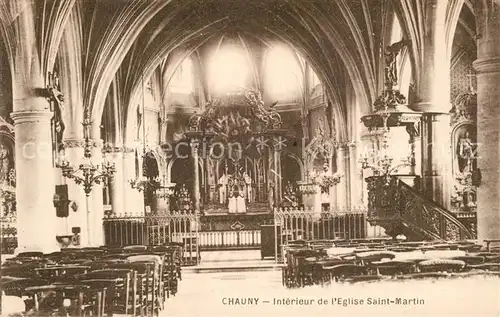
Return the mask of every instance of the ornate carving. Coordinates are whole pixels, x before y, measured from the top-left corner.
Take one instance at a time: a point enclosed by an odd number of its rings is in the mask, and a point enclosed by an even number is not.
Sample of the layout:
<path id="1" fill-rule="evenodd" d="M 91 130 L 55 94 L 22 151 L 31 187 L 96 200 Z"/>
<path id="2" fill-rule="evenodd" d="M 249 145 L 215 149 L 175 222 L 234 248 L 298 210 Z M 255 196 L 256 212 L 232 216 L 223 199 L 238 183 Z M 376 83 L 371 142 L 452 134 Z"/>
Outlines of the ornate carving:
<path id="1" fill-rule="evenodd" d="M 108 144 L 103 146 L 102 151 L 105 153 L 133 153 L 135 150 L 135 148 L 123 146 L 118 146 L 108 145 Z"/>
<path id="2" fill-rule="evenodd" d="M 466 122 L 462 121 L 454 126 L 452 134 L 452 143 L 454 147 L 453 156 L 453 173 L 454 181 L 453 190 L 450 198 L 453 212 L 475 212 L 477 207 L 476 202 L 476 191 L 481 181 L 481 173 L 476 164 L 477 145 L 475 141 L 476 129 L 475 125 L 471 122 Z"/>
<path id="3" fill-rule="evenodd" d="M 392 176 L 388 184 L 383 177 L 372 176 L 367 178 L 368 190 L 368 221 L 373 224 L 380 225 L 389 230 L 391 235 L 395 236 L 399 234 L 404 234 L 410 239 L 422 240 L 423 239 L 447 239 L 451 240 L 464 239 L 470 239 L 474 237 L 473 233 L 454 214 L 433 202 L 426 199 L 409 186 Z"/>
<path id="4" fill-rule="evenodd" d="M 187 211 L 193 210 L 193 203 L 191 197 L 191 195 L 185 184 L 182 184 L 180 188 L 178 190 L 176 195 L 175 195 L 177 199 L 176 209 L 178 210 Z"/>
<path id="5" fill-rule="evenodd" d="M 64 148 L 78 148 L 85 147 L 86 143 L 86 139 L 66 139 L 62 141 L 62 144 Z M 103 141 L 101 140 L 95 140 L 89 139 L 89 144 L 90 142 L 91 147 L 98 148 L 102 148 L 103 150 L 107 147 L 103 146 Z"/>
<path id="6" fill-rule="evenodd" d="M 83 139 L 65 139 L 64 141 L 63 139 L 63 144 L 64 148 L 83 148 L 85 145 L 85 140 Z"/>
<path id="7" fill-rule="evenodd" d="M 453 101 L 453 106 L 450 112 L 452 115 L 452 123 L 467 122 L 476 122 L 477 104 L 477 94 L 473 91 L 472 91 L 458 95 L 454 102 Z"/>
<path id="8" fill-rule="evenodd" d="M 298 207 L 298 201 L 299 203 L 297 186 L 293 183 L 289 181 L 285 187 L 283 195 L 284 199 L 281 205 L 285 207 Z"/>
<path id="9" fill-rule="evenodd" d="M 6 121 L 6 119 L 0 116 L 0 130 L 2 130 L 13 136 L 14 134 L 14 125 L 13 125 Z"/>
<path id="10" fill-rule="evenodd" d="M 54 137 L 55 137 L 56 150 L 62 144 L 65 127 L 62 114 L 64 110 L 64 97 L 61 91 L 59 81 L 59 79 L 56 72 L 50 73 L 49 71 L 47 81 L 48 81 L 46 89 L 47 93 L 47 98 L 51 106 L 51 111 L 55 112 L 52 120 L 55 133 Z"/>
<path id="11" fill-rule="evenodd" d="M 214 133 L 227 139 L 233 136 L 239 136 L 253 132 L 265 132 L 265 130 L 281 128 L 281 118 L 279 114 L 272 105 L 269 109 L 265 108 L 260 92 L 251 88 L 250 90 L 242 90 L 211 101 L 206 105 L 206 110 L 201 114 L 196 113 L 192 115 L 189 121 L 189 127 L 190 131 L 198 131 Z"/>
<path id="12" fill-rule="evenodd" d="M 395 109 L 400 106 L 405 105 L 407 101 L 405 96 L 398 91 L 399 90 L 395 90 L 389 89 L 391 90 L 386 90 L 375 100 L 374 105 L 374 112 L 381 111 L 385 111 L 389 109 Z"/>
<path id="13" fill-rule="evenodd" d="M 397 67 L 396 59 L 401 50 L 407 45 L 411 43 L 406 40 L 402 40 L 395 43 L 390 46 L 386 47 L 384 55 L 385 67 L 385 78 L 384 83 L 387 88 L 391 88 L 397 85 L 398 82 Z"/>
<path id="14" fill-rule="evenodd" d="M 196 110 L 193 115 L 189 118 L 188 126 L 190 131 L 200 131 L 201 129 L 201 122 L 203 118 Z"/>

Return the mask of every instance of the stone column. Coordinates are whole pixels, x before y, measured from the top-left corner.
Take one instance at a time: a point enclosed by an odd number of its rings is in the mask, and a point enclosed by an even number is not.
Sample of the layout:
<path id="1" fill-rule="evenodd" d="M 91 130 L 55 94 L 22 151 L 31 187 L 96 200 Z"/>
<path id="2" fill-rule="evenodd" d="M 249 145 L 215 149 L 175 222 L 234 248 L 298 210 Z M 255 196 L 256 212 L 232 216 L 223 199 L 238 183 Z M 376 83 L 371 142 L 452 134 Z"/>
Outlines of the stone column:
<path id="1" fill-rule="evenodd" d="M 450 55 L 448 51 L 448 43 L 445 20 L 445 5 L 439 0 L 431 0 L 426 8 L 425 16 L 429 18 L 425 21 L 422 45 L 423 55 L 420 68 L 414 71 L 418 74 L 417 85 L 417 102 L 411 105 L 412 110 L 423 112 L 421 135 L 422 141 L 422 188 L 425 195 L 448 209 L 450 205 L 451 168 L 450 149 L 451 145 L 449 113 L 452 107 L 450 100 Z"/>
<path id="2" fill-rule="evenodd" d="M 478 7 L 477 14 L 478 32 L 478 58 L 473 64 L 477 74 L 477 131 L 478 154 L 477 166 L 481 170 L 482 180 L 477 190 L 477 204 L 478 240 L 482 242 L 486 239 L 500 239 L 500 201 L 499 197 L 500 189 L 500 162 L 499 158 L 500 130 L 499 120 L 500 116 L 500 109 L 499 105 L 500 95 L 500 37 L 498 33 L 500 29 L 500 6 L 495 4 L 491 1 L 484 1 L 488 3 L 487 7 Z"/>
<path id="3" fill-rule="evenodd" d="M 80 246 L 84 247 L 89 246 L 88 243 L 89 239 L 88 235 L 86 207 L 86 198 L 83 187 L 81 185 L 77 185 L 72 179 L 65 178 L 64 182 L 68 185 L 68 196 L 71 201 L 75 202 L 77 208 L 76 213 L 70 209 L 68 219 L 70 227 L 80 227 Z M 83 159 L 84 155 L 83 147 L 84 143 L 84 139 L 66 139 L 64 142 L 65 149 L 64 151 L 66 160 L 68 160 L 72 166 L 77 167 Z"/>
<path id="4" fill-rule="evenodd" d="M 198 213 L 200 212 L 200 201 L 201 199 L 200 188 L 199 161 L 199 141 L 193 139 L 190 143 L 191 150 L 191 154 L 193 158 L 194 170 L 194 181 L 193 188 L 194 200 L 194 204 L 195 212 Z"/>
<path id="5" fill-rule="evenodd" d="M 424 113 L 422 120 L 422 188 L 424 195 L 446 208 L 450 208 L 451 160 L 450 115 L 447 113 Z"/>
<path id="6" fill-rule="evenodd" d="M 53 114 L 48 110 L 26 110 L 16 111 L 11 114 L 15 127 L 15 143 L 16 189 L 18 236 L 18 247 L 15 252 L 37 251 L 48 253 L 60 250 L 55 237 L 57 219 L 54 205 L 52 201 L 55 190 L 55 181 L 53 175 L 53 168 L 52 143 L 50 123 Z M 13 107 L 22 109 L 23 106 Z M 43 98 L 40 102 L 46 102 Z"/>
<path id="7" fill-rule="evenodd" d="M 116 171 L 112 178 L 110 183 L 111 189 L 111 200 L 112 210 L 115 215 L 124 215 L 125 211 L 125 197 L 124 193 L 125 189 L 124 186 L 129 183 L 125 180 L 124 165 L 124 157 L 122 149 L 116 149 L 111 153 L 107 153 L 107 156 L 110 161 L 114 162 Z"/>
<path id="8" fill-rule="evenodd" d="M 341 212 L 345 211 L 347 207 L 347 178 L 350 176 L 346 168 L 346 145 L 340 145 L 337 149 L 336 157 L 337 167 L 337 173 L 341 176 L 340 181 L 336 186 L 337 194 L 337 206 Z"/>
<path id="9" fill-rule="evenodd" d="M 422 158 L 420 149 L 422 148 L 422 140 L 420 134 L 421 128 L 416 129 L 407 128 L 407 132 L 409 133 L 410 155 L 413 159 L 413 164 L 410 168 L 410 175 L 421 175 L 422 169 Z M 417 124 L 420 127 L 421 123 Z"/>
<path id="10" fill-rule="evenodd" d="M 364 185 L 362 181 L 362 176 L 360 176 L 361 172 L 361 166 L 358 160 L 358 156 L 356 144 L 357 143 L 353 142 L 349 144 L 349 176 L 350 206 L 351 208 L 360 206 L 361 204 L 362 189 Z"/>
<path id="11" fill-rule="evenodd" d="M 130 148 L 125 148 L 123 155 L 123 175 L 124 181 L 123 185 L 124 203 L 124 213 L 129 216 L 144 216 L 144 197 L 142 192 L 140 192 L 136 189 L 132 188 L 129 182 L 131 180 L 135 180 L 137 176 L 135 172 L 135 154 L 134 149 Z"/>

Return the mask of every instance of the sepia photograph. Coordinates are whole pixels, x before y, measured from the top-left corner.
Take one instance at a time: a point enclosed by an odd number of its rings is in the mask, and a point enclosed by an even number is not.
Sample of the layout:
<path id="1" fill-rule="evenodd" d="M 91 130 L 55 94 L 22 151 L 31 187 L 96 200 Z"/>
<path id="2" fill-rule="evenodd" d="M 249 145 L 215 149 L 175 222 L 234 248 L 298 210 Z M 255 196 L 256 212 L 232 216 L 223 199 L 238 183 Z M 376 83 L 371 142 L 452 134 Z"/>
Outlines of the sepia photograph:
<path id="1" fill-rule="evenodd" d="M 499 317 L 500 307 L 500 0 L 0 0 L 0 317 L 102 317 L 106 316 L 175 317 L 381 316 L 388 317 Z"/>

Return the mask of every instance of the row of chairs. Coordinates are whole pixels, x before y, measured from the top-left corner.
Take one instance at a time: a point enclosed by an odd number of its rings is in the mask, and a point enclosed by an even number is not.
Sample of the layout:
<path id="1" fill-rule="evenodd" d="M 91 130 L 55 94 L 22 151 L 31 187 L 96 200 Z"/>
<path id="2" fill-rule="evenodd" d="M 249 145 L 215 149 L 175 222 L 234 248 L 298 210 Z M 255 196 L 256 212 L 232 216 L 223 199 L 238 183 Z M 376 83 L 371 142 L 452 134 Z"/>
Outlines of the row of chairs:
<path id="1" fill-rule="evenodd" d="M 310 285 L 323 285 L 335 282 L 354 282 L 376 280 L 388 278 L 411 278 L 447 276 L 451 273 L 458 274 L 481 274 L 487 271 L 500 275 L 500 253 L 482 251 L 481 246 L 468 242 L 445 243 L 439 242 L 354 241 L 341 241 L 323 240 L 307 241 L 294 241 L 285 247 L 285 263 L 282 269 L 282 281 L 284 286 L 290 288 L 304 287 Z M 424 256 L 430 251 L 436 251 L 432 257 Z M 411 252 L 413 256 L 405 258 L 402 254 Z M 334 250 L 334 253 L 328 252 Z"/>
<path id="2" fill-rule="evenodd" d="M 41 315 L 48 314 L 79 316 L 98 316 L 120 314 L 131 316 L 145 316 L 158 315 L 161 310 L 165 309 L 165 300 L 178 292 L 178 282 L 181 278 L 181 270 L 182 246 L 175 244 L 160 246 L 128 246 L 121 248 L 96 248 L 66 249 L 50 254 L 44 254 L 36 252 L 23 253 L 6 261 L 2 266 L 2 278 L 0 286 L 5 295 L 21 297 L 25 300 L 27 314 Z"/>

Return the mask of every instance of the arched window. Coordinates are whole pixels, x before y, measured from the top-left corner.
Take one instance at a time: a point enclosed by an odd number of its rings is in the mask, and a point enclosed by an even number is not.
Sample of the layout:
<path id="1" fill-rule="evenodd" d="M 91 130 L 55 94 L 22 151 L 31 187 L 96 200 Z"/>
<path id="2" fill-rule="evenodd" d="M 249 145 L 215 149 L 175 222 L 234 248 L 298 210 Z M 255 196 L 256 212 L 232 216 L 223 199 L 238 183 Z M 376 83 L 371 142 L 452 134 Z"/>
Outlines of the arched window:
<path id="1" fill-rule="evenodd" d="M 268 52 L 265 64 L 265 77 L 264 81 L 266 88 L 266 90 L 273 99 L 289 100 L 299 96 L 303 82 L 303 71 L 301 67 L 301 60 L 290 48 L 282 46 L 275 46 Z"/>
<path id="2" fill-rule="evenodd" d="M 192 93 L 194 90 L 194 78 L 193 67 L 191 58 L 186 58 L 178 67 L 174 72 L 170 81 L 170 88 L 173 93 Z"/>
<path id="3" fill-rule="evenodd" d="M 209 82 L 215 94 L 223 94 L 246 86 L 250 70 L 249 63 L 244 50 L 241 48 L 228 45 L 220 48 L 216 53 L 209 61 Z"/>

